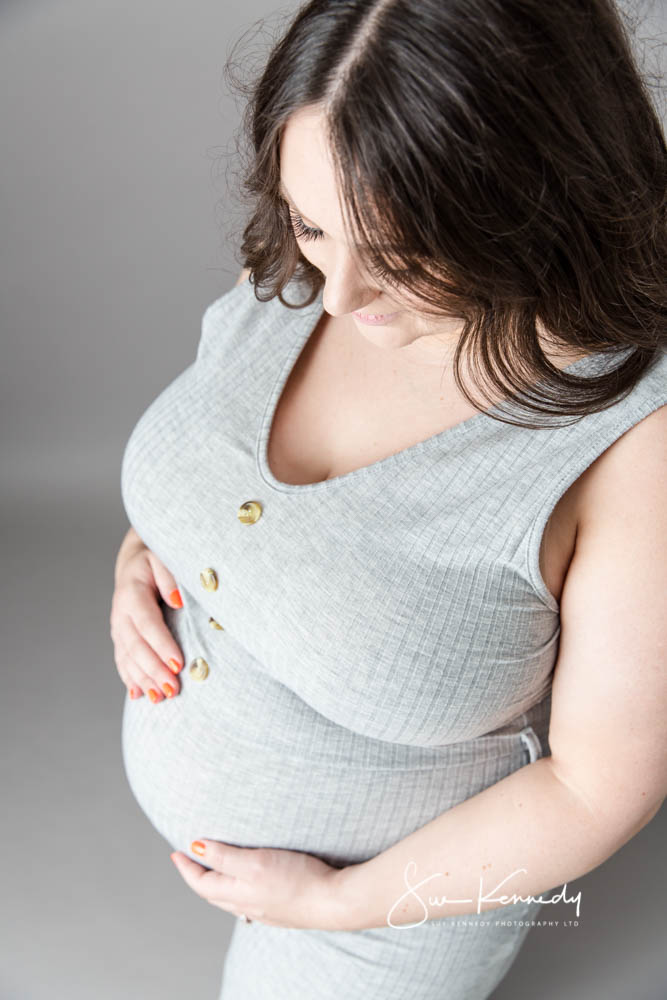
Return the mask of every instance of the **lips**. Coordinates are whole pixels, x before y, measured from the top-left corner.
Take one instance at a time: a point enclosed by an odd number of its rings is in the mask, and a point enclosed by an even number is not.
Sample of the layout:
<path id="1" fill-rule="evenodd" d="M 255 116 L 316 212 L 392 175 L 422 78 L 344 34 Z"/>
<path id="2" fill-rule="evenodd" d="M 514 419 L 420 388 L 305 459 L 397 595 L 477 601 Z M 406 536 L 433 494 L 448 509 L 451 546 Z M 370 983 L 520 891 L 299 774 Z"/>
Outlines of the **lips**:
<path id="1" fill-rule="evenodd" d="M 354 314 L 361 322 L 372 325 L 381 325 L 389 322 L 395 318 L 399 313 L 395 312 L 390 314 L 365 314 L 358 312 L 354 312 Z"/>

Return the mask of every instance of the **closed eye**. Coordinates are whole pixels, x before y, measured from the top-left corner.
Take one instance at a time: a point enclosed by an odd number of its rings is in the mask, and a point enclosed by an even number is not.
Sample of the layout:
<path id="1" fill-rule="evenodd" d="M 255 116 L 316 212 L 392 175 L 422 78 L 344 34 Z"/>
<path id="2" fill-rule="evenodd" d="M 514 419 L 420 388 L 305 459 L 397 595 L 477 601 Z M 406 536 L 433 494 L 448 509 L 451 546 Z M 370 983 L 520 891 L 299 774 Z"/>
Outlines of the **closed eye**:
<path id="1" fill-rule="evenodd" d="M 324 234 L 322 230 L 313 228 L 306 226 L 302 219 L 290 209 L 289 214 L 295 236 L 297 239 L 310 240 L 314 240 L 322 238 Z"/>
<path id="2" fill-rule="evenodd" d="M 313 240 L 318 240 L 324 237 L 324 232 L 320 229 L 307 226 L 303 221 L 303 219 L 288 206 L 289 217 L 292 225 L 295 237 L 304 241 Z M 380 264 L 376 263 L 369 268 L 371 272 L 389 285 L 393 285 L 397 284 L 396 278 Z"/>

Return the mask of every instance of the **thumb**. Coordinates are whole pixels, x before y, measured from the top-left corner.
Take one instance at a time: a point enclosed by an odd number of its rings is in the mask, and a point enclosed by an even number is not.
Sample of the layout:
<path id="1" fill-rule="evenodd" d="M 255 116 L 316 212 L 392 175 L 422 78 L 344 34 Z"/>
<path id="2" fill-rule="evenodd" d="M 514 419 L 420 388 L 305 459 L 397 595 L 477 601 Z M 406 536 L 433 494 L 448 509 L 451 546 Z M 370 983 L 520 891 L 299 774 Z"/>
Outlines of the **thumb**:
<path id="1" fill-rule="evenodd" d="M 167 568 L 157 557 L 154 553 L 149 550 L 147 554 L 157 589 L 164 602 L 173 608 L 183 608 L 183 602 L 176 579 Z"/>

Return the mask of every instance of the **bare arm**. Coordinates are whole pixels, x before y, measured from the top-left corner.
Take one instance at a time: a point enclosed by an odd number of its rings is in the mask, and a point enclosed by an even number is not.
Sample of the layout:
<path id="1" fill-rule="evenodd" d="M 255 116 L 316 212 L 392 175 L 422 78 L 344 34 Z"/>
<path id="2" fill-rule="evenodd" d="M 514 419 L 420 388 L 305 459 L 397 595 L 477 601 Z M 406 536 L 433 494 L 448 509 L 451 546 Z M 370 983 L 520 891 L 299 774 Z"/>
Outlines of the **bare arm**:
<path id="1" fill-rule="evenodd" d="M 553 683 L 549 741 L 552 755 L 537 760 L 450 809 L 367 862 L 338 871 L 339 919 L 342 930 L 417 923 L 429 919 L 475 913 L 498 907 L 498 919 L 512 914 L 502 904 L 540 894 L 584 875 L 608 859 L 656 815 L 667 793 L 667 605 L 667 406 L 662 406 L 627 431 L 604 453 L 593 475 L 587 478 L 574 554 L 561 597 L 561 636 Z"/>
<path id="2" fill-rule="evenodd" d="M 586 874 L 604 862 L 645 826 L 661 807 L 659 803 L 641 815 L 630 812 L 625 823 L 612 825 L 558 779 L 550 757 L 544 757 L 522 768 L 478 794 L 462 802 L 366 862 L 341 869 L 339 876 L 340 925 L 347 930 L 421 923 L 430 919 L 478 913 L 498 907 L 496 919 L 512 918 L 511 910 L 504 905 L 519 901 L 514 895 L 527 900 Z M 566 887 L 560 899 L 572 903 L 572 919 L 578 918 L 583 904 L 576 890 Z"/>

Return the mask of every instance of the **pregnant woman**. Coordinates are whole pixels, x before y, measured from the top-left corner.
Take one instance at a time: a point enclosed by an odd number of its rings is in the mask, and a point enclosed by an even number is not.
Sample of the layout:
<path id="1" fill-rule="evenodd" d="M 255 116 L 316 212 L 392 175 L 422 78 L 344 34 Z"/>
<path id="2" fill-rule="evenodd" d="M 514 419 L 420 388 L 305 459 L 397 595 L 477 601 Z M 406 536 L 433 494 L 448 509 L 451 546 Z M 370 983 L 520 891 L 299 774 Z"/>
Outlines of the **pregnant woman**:
<path id="1" fill-rule="evenodd" d="M 171 846 L 179 874 L 202 898 L 239 917 L 224 964 L 219 1000 L 485 1000 L 510 968 L 533 921 L 558 898 L 578 917 L 587 905 L 568 884 L 604 862 L 651 820 L 666 796 L 667 393 L 665 139 L 613 0 L 314 0 L 298 10 L 254 85 L 246 118 L 251 156 L 244 182 L 253 207 L 243 235 L 241 280 L 206 309 L 196 357 L 141 415 L 122 456 L 122 496 L 131 527 L 118 555 L 111 621 L 118 670 L 128 689 L 122 723 L 123 757 L 129 784 L 146 816 Z"/>

